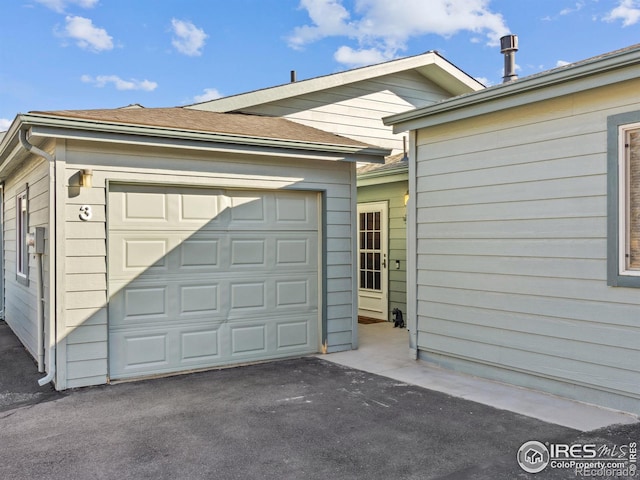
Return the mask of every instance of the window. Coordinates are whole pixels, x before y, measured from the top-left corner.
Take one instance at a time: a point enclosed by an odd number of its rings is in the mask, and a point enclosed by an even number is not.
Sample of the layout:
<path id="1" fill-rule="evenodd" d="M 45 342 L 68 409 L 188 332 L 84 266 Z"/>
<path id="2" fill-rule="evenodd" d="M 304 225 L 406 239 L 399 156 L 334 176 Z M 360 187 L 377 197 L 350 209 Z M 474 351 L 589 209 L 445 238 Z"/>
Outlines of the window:
<path id="1" fill-rule="evenodd" d="M 359 289 L 381 290 L 381 278 L 382 274 L 381 261 L 382 252 L 381 248 L 381 212 L 365 212 L 359 213 L 359 242 L 360 260 L 359 264 L 360 276 Z"/>
<path id="2" fill-rule="evenodd" d="M 27 204 L 28 200 L 26 187 L 25 190 L 17 194 L 16 199 L 16 237 L 17 241 L 16 250 L 16 272 L 17 280 L 21 283 L 28 285 L 28 280 L 29 262 L 27 242 L 28 224 L 28 211 Z"/>
<path id="3" fill-rule="evenodd" d="M 608 118 L 608 285 L 615 286 L 640 287 L 640 111 L 613 116 Z"/>

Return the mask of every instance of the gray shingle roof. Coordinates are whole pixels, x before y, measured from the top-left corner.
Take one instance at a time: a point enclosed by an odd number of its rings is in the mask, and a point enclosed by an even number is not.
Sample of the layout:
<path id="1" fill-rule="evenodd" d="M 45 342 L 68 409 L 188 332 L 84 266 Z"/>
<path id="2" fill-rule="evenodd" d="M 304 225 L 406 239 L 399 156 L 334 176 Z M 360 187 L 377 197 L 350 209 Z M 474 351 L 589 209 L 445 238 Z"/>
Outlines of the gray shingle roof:
<path id="1" fill-rule="evenodd" d="M 218 113 L 175 107 L 169 108 L 100 109 L 89 110 L 35 111 L 29 113 L 66 118 L 89 120 L 112 123 L 160 127 L 183 130 L 254 137 L 357 147 L 367 148 L 372 146 L 361 142 L 287 120 L 283 118 L 229 113 Z"/>
<path id="2" fill-rule="evenodd" d="M 397 170 L 401 170 L 408 167 L 408 163 L 406 160 L 406 153 L 400 153 L 390 156 L 386 157 L 384 164 L 368 164 L 361 167 L 357 169 L 357 174 L 360 175 L 376 172 L 376 173 L 389 172 Z"/>

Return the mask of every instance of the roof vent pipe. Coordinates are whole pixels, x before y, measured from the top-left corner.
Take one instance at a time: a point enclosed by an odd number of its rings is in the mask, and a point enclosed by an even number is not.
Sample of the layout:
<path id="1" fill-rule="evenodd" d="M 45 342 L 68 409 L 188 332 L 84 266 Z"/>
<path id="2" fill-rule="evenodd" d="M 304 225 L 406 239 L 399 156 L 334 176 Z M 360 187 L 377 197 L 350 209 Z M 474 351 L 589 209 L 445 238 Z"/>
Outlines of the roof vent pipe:
<path id="1" fill-rule="evenodd" d="M 504 70 L 503 83 L 507 83 L 519 79 L 515 71 L 515 52 L 518 51 L 518 39 L 517 35 L 507 35 L 500 38 L 501 51 L 504 55 Z"/>
<path id="2" fill-rule="evenodd" d="M 290 73 L 290 79 L 291 83 L 292 83 L 296 82 L 296 72 L 295 70 L 291 70 Z"/>

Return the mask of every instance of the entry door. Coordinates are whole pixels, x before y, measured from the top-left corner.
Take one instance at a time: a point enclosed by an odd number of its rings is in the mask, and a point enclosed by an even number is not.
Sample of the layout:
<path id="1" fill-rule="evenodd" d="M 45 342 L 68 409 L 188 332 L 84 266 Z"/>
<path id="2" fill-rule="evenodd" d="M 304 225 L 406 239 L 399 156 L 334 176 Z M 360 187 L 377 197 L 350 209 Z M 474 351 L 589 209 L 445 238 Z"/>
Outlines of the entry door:
<path id="1" fill-rule="evenodd" d="M 358 314 L 365 317 L 388 320 L 388 207 L 387 202 L 358 204 L 358 253 L 359 289 L 359 303 Z"/>

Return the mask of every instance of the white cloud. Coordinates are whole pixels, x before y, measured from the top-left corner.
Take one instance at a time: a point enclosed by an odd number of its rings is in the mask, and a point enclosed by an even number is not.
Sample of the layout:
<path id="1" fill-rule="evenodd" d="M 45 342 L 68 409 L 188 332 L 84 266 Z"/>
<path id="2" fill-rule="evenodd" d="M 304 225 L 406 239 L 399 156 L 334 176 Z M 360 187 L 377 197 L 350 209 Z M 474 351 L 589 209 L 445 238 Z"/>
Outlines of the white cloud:
<path id="1" fill-rule="evenodd" d="M 208 101 L 217 99 L 222 97 L 221 93 L 217 89 L 213 88 L 205 88 L 203 94 L 194 96 L 193 100 L 196 103 L 200 103 Z"/>
<path id="2" fill-rule="evenodd" d="M 71 5 L 76 5 L 82 8 L 92 8 L 96 6 L 99 2 L 99 0 L 35 0 L 39 3 L 50 9 L 55 11 L 59 13 L 64 13 L 67 7 Z"/>
<path id="3" fill-rule="evenodd" d="M 622 20 L 623 27 L 625 27 L 636 24 L 640 19 L 640 2 L 636 0 L 620 0 L 618 6 L 609 12 L 602 20 L 609 22 L 614 22 L 617 20 Z"/>
<path id="4" fill-rule="evenodd" d="M 487 87 L 492 85 L 492 83 L 488 78 L 484 77 L 475 77 L 475 81 L 476 80 L 485 86 L 487 86 Z"/>
<path id="5" fill-rule="evenodd" d="M 556 63 L 556 67 L 562 67 L 570 64 L 571 62 L 566 61 L 562 60 L 558 60 Z"/>
<path id="6" fill-rule="evenodd" d="M 0 132 L 3 132 L 7 130 L 10 126 L 12 122 L 11 120 L 3 118 L 0 118 Z"/>
<path id="7" fill-rule="evenodd" d="M 385 54 L 374 48 L 368 49 L 355 50 L 347 46 L 342 46 L 334 53 L 334 59 L 341 64 L 350 66 L 369 65 L 387 61 L 391 58 L 386 57 Z"/>
<path id="8" fill-rule="evenodd" d="M 66 24 L 65 29 L 62 35 L 76 40 L 77 45 L 81 48 L 96 52 L 113 49 L 114 46 L 112 38 L 105 29 L 94 26 L 91 19 L 78 16 L 68 16 L 65 18 Z"/>
<path id="9" fill-rule="evenodd" d="M 135 90 L 152 91 L 156 89 L 158 85 L 157 83 L 145 79 L 141 81 L 135 79 L 125 80 L 116 75 L 101 75 L 94 77 L 87 75 L 83 75 L 80 80 L 85 83 L 90 83 L 97 87 L 103 88 L 108 84 L 113 84 L 117 90 Z"/>
<path id="10" fill-rule="evenodd" d="M 301 0 L 300 5 L 300 9 L 305 9 L 314 25 L 312 26 L 307 25 L 295 28 L 293 33 L 289 38 L 289 44 L 292 48 L 299 49 L 305 45 L 329 36 L 351 36 L 357 34 L 357 26 L 349 22 L 350 14 L 341 3 L 342 0 Z"/>
<path id="11" fill-rule="evenodd" d="M 197 56 L 201 55 L 205 44 L 205 41 L 208 36 L 203 30 L 198 28 L 191 22 L 179 20 L 174 18 L 172 21 L 172 29 L 175 36 L 172 41 L 172 45 L 180 52 L 189 56 Z"/>
<path id="12" fill-rule="evenodd" d="M 575 7 L 573 8 L 569 7 L 564 9 L 560 11 L 559 15 L 567 15 L 581 10 L 585 5 L 584 1 L 580 1 L 575 3 Z"/>
<path id="13" fill-rule="evenodd" d="M 300 8 L 306 10 L 312 24 L 296 27 L 288 39 L 289 47 L 300 49 L 310 43 L 329 37 L 347 37 L 357 42 L 358 50 L 362 51 L 362 58 L 366 59 L 376 49 L 380 58 L 389 59 L 395 57 L 399 51 L 404 50 L 410 38 L 429 34 L 439 35 L 447 38 L 463 31 L 475 34 L 473 41 L 477 41 L 477 36 L 482 35 L 488 44 L 494 46 L 499 44 L 499 38 L 510 32 L 501 14 L 493 12 L 489 9 L 489 0 L 430 0 L 427 7 L 424 0 L 357 0 L 352 13 L 343 4 L 343 0 L 300 0 Z M 356 58 L 357 49 L 342 46 L 335 56 L 349 60 Z"/>

